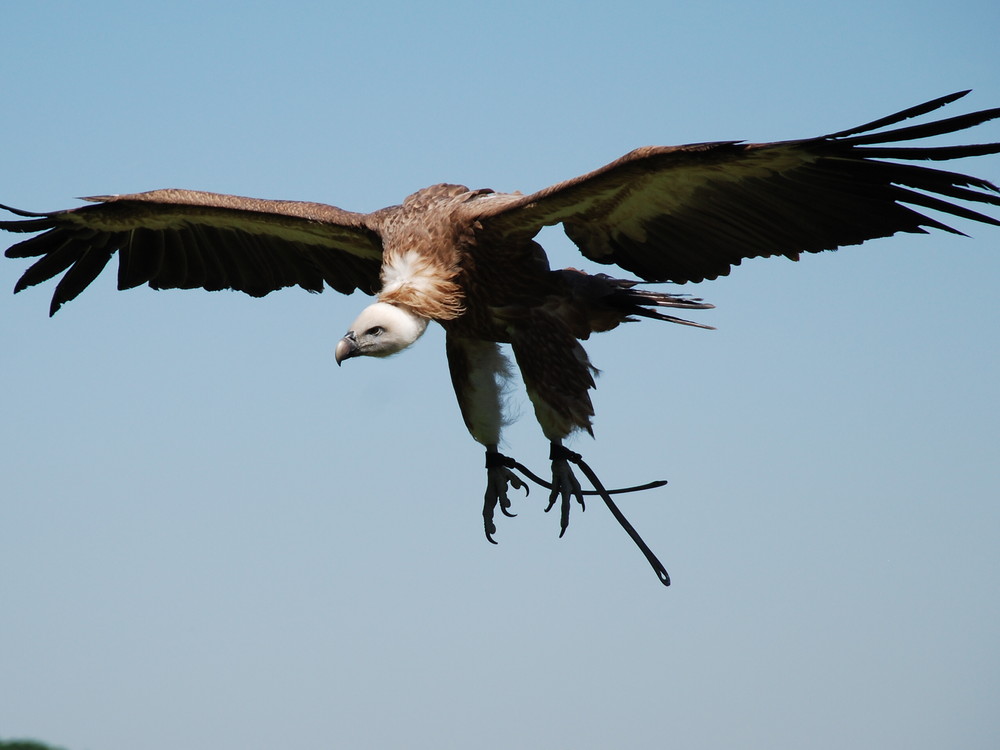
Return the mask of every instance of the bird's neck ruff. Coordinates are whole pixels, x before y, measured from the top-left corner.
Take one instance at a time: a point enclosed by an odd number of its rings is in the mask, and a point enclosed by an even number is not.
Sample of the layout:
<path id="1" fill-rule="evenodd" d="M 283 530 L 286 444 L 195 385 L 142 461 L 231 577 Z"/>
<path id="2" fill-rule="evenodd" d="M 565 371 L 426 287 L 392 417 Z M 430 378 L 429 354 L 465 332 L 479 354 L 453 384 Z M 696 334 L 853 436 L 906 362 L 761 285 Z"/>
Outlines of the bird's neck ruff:
<path id="1" fill-rule="evenodd" d="M 378 296 L 379 301 L 409 308 L 417 315 L 436 320 L 453 320 L 464 312 L 462 289 L 454 281 L 457 271 L 427 255 L 411 249 L 395 254 L 387 253 L 381 272 L 382 288 Z"/>

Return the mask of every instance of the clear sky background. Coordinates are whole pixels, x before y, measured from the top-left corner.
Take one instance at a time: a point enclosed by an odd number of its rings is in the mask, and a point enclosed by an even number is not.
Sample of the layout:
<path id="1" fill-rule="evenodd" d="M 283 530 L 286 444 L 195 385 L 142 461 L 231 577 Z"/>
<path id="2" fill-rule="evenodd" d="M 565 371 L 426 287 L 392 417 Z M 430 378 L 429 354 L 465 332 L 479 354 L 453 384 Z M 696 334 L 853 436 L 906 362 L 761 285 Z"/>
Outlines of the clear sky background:
<path id="1" fill-rule="evenodd" d="M 1000 408 L 999 229 L 958 222 L 974 238 L 906 235 L 800 261 L 751 261 L 721 280 L 690 289 L 718 306 L 695 316 L 717 332 L 644 322 L 591 340 L 587 349 L 601 371 L 595 439 L 572 442 L 610 486 L 667 478 L 668 487 L 619 501 L 675 579 L 666 590 L 599 501 L 574 516 L 564 539 L 537 489 L 500 523 L 496 548 L 481 534 L 482 450 L 467 436 L 449 385 L 440 328 L 395 360 L 334 363 L 333 346 L 368 298 L 287 290 L 259 300 L 233 293 L 117 291 L 110 271 L 53 319 L 46 317 L 52 283 L 0 301 L 0 738 L 33 737 L 74 750 L 328 748 L 982 748 L 1000 747 Z M 436 181 L 527 192 L 590 170 L 638 146 L 722 139 L 777 140 L 840 130 L 955 90 L 975 89 L 952 113 L 1000 105 L 997 2 L 786 2 L 230 3 L 6 2 L 0 9 L 0 201 L 36 211 L 72 207 L 76 196 L 183 187 L 374 210 Z M 544 473 L 547 448 L 518 389 L 506 451 Z M 555 264 L 588 267 L 558 229 L 542 234 Z M 956 168 L 1000 181 L 1000 158 L 958 164 Z M 10 291 L 27 262 L 2 260 L 0 287 Z M 1000 140 L 995 122 L 962 138 Z"/>

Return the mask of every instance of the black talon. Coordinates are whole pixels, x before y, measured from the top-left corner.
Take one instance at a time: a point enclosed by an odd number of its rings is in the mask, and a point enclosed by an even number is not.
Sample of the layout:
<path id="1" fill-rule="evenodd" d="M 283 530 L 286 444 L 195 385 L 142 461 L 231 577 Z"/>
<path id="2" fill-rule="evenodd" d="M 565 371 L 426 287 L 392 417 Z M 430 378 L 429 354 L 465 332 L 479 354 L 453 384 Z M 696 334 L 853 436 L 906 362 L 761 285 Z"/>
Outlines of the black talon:
<path id="1" fill-rule="evenodd" d="M 549 499 L 549 504 L 545 509 L 547 513 L 554 505 L 557 498 L 561 498 L 560 513 L 560 538 L 564 535 L 569 523 L 571 501 L 574 497 L 580 505 L 582 510 L 586 509 L 582 487 L 569 466 L 569 462 L 578 463 L 581 459 L 580 455 L 569 450 L 560 444 L 552 442 L 550 446 L 550 456 L 553 477 Z"/>
<path id="2" fill-rule="evenodd" d="M 516 489 L 524 489 L 527 495 L 531 491 L 527 484 L 512 471 L 519 464 L 513 459 L 494 450 L 486 449 L 486 466 L 488 474 L 487 488 L 484 497 L 483 513 L 485 534 L 488 541 L 493 544 L 498 544 L 492 535 L 496 533 L 494 519 L 495 511 L 498 505 L 502 514 L 508 517 L 517 517 L 509 511 L 512 503 L 507 494 L 508 485 Z"/>
<path id="3" fill-rule="evenodd" d="M 580 503 L 582 510 L 586 510 L 582 494 L 582 488 L 575 476 L 564 461 L 561 467 L 553 466 L 553 486 L 549 498 L 549 504 L 545 509 L 547 513 L 554 505 L 557 498 L 561 500 L 560 507 L 560 539 L 568 528 L 572 499 L 575 498 Z"/>

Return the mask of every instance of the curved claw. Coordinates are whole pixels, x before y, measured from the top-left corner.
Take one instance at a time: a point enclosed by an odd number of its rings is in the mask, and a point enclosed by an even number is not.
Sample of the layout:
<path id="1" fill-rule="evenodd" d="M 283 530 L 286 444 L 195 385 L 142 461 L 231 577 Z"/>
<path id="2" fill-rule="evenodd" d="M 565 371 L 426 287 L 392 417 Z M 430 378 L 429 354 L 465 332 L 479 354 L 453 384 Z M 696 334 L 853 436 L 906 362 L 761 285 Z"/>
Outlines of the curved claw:
<path id="1" fill-rule="evenodd" d="M 560 538 L 564 535 L 569 523 L 571 501 L 574 497 L 580 505 L 582 510 L 586 510 L 582 487 L 572 471 L 569 462 L 576 455 L 561 446 L 553 443 L 550 455 L 552 462 L 552 489 L 549 496 L 549 503 L 545 509 L 546 513 L 554 506 L 556 499 L 560 499 Z"/>
<path id="2" fill-rule="evenodd" d="M 496 527 L 494 521 L 495 510 L 499 506 L 501 513 L 508 517 L 517 517 L 509 510 L 512 504 L 508 496 L 508 485 L 517 490 L 524 489 L 527 497 L 530 491 L 527 484 L 510 469 L 516 463 L 510 458 L 496 451 L 487 450 L 486 457 L 487 479 L 487 486 L 484 498 L 483 514 L 485 535 L 488 541 L 493 544 L 498 544 L 492 537 L 496 532 Z"/>

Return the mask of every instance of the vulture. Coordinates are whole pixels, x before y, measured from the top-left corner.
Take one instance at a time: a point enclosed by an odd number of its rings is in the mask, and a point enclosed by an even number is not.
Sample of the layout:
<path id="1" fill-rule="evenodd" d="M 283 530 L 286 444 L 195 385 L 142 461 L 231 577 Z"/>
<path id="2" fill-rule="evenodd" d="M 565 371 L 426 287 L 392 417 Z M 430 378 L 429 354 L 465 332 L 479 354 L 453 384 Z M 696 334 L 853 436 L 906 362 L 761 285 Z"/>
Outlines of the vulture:
<path id="1" fill-rule="evenodd" d="M 706 327 L 671 313 L 712 307 L 695 297 L 641 288 L 641 282 L 696 283 L 726 275 L 746 258 L 813 254 L 900 233 L 959 232 L 921 209 L 996 226 L 1000 221 L 966 204 L 1000 205 L 1000 189 L 984 179 L 912 163 L 1000 153 L 1000 144 L 912 145 L 912 141 L 962 131 L 1000 116 L 998 108 L 893 128 L 960 99 L 967 91 L 935 99 L 859 126 L 813 138 L 766 143 L 723 141 L 639 148 L 597 170 L 526 195 L 442 183 L 415 192 L 400 204 L 363 214 L 313 202 L 267 200 L 176 189 L 87 198 L 91 205 L 41 214 L 2 206 L 17 218 L 0 221 L 0 230 L 36 235 L 7 249 L 7 258 L 37 258 L 16 283 L 15 292 L 62 275 L 54 287 L 50 315 L 85 289 L 118 253 L 118 287 L 234 289 L 256 297 L 291 285 L 319 293 L 327 286 L 347 295 L 357 290 L 374 297 L 335 346 L 336 363 L 359 357 L 389 357 L 414 344 L 432 320 L 444 328 L 451 380 L 467 430 L 485 449 L 487 481 L 483 511 L 486 537 L 493 543 L 495 509 L 511 516 L 510 489 L 526 489 L 529 477 L 550 489 L 547 511 L 560 502 L 560 536 L 566 530 L 571 504 L 598 493 L 650 563 L 662 584 L 670 585 L 667 571 L 616 507 L 609 492 L 579 455 L 563 445 L 577 431 L 592 433 L 594 369 L 580 341 L 641 318 Z M 503 347 L 509 346 L 544 436 L 550 441 L 551 482 L 542 481 L 500 450 L 504 388 L 512 369 Z M 553 268 L 535 237 L 543 227 L 559 224 L 586 259 L 622 269 L 630 278 Z M 584 491 L 573 470 L 574 464 L 596 488 Z"/>

